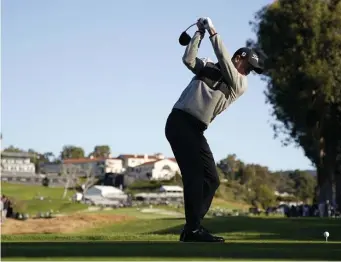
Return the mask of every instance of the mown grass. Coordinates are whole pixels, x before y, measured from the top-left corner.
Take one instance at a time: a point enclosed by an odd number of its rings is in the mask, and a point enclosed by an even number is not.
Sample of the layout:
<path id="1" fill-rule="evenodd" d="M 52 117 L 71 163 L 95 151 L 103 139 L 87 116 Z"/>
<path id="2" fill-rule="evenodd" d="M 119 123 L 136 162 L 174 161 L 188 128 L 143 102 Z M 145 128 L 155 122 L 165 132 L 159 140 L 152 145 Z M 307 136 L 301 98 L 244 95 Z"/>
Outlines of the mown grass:
<path id="1" fill-rule="evenodd" d="M 214 198 L 212 204 L 213 209 L 215 207 L 224 208 L 234 210 L 232 209 L 239 210 L 246 210 L 251 206 L 245 203 L 241 203 L 237 202 L 229 201 L 222 199 L 218 198 Z"/>
<path id="2" fill-rule="evenodd" d="M 71 189 L 66 195 L 65 199 L 62 199 L 64 189 L 59 187 L 54 188 L 52 187 L 48 187 L 33 185 L 11 184 L 12 183 L 1 182 L 1 193 L 9 197 L 12 201 L 16 212 L 26 213 L 30 215 L 34 215 L 40 212 L 48 212 L 50 211 L 64 213 L 73 212 L 85 209 L 88 206 L 81 204 L 69 202 L 69 198 L 75 193 Z"/>
<path id="3" fill-rule="evenodd" d="M 13 184 L 5 182 L 1 182 L 1 188 L 2 194 L 13 197 L 17 199 L 24 200 L 30 200 L 36 197 L 41 196 L 47 197 L 55 199 L 61 199 L 63 195 L 64 189 L 65 188 L 59 187 L 46 187 L 38 185 Z M 67 198 L 72 196 L 74 192 L 75 191 L 69 190 L 67 196 Z"/>
<path id="4" fill-rule="evenodd" d="M 127 258 L 143 260 L 155 257 L 176 260 L 187 258 L 216 259 L 289 259 L 299 260 L 301 259 L 320 260 L 340 260 L 341 252 L 339 243 L 311 243 L 289 242 L 231 242 L 227 244 L 188 243 L 170 242 L 102 242 L 38 242 L 16 243 L 2 243 L 3 254 L 3 258 L 18 257 L 25 257 L 27 261 L 30 258 L 53 258 L 57 260 L 64 257 L 74 258 L 81 257 L 102 260 L 102 257 L 111 257 L 111 260 L 120 260 L 123 258 Z"/>
<path id="5" fill-rule="evenodd" d="M 341 228 L 339 219 L 300 218 L 292 219 L 282 218 L 250 217 L 228 217 L 226 218 L 212 218 L 204 220 L 203 225 L 212 232 L 223 236 L 230 240 L 234 240 L 251 241 L 255 240 L 260 241 L 324 241 L 323 232 L 327 230 L 330 234 L 329 241 L 341 241 Z M 56 240 L 60 241 L 95 240 L 115 240 L 124 241 L 137 240 L 146 241 L 177 240 L 179 233 L 183 227 L 184 219 L 171 217 L 159 217 L 153 218 L 150 216 L 142 217 L 141 218 L 121 223 L 113 223 L 112 225 L 84 230 L 80 233 L 66 235 L 62 234 L 55 235 L 51 234 L 7 235 L 2 235 L 2 241 L 19 241 L 42 240 L 51 241 Z M 122 209 L 117 214 L 123 214 Z"/>
<path id="6" fill-rule="evenodd" d="M 298 260 L 341 260 L 341 219 L 301 218 L 253 217 L 215 217 L 205 219 L 203 225 L 212 232 L 224 236 L 228 243 L 222 244 L 195 243 L 178 243 L 179 233 L 183 226 L 184 219 L 180 217 L 170 217 L 162 214 L 142 213 L 136 208 L 125 208 L 98 212 L 98 214 L 107 213 L 130 216 L 136 218 L 122 223 L 114 223 L 109 226 L 101 226 L 90 229 L 85 229 L 81 232 L 72 234 L 46 234 L 2 235 L 2 259 L 7 259 L 73 260 L 136 260 L 140 261 L 148 259 L 174 260 L 193 259 L 209 259 L 214 260 L 219 259 L 262 259 L 277 260 L 281 259 Z M 215 200 L 215 206 L 229 208 L 227 202 Z M 26 201 L 31 201 L 32 193 L 21 192 L 21 196 L 26 196 Z M 329 231 L 330 235 L 328 243 L 324 241 L 323 231 Z M 32 201 L 31 208 L 35 205 Z M 41 206 L 39 201 L 36 206 Z M 52 195 L 45 192 L 46 195 Z"/>
<path id="7" fill-rule="evenodd" d="M 62 187 L 47 187 L 36 185 L 10 184 L 12 183 L 1 182 L 1 192 L 13 199 L 16 205 L 16 211 L 31 214 L 29 215 L 34 215 L 39 212 L 47 212 L 52 210 L 54 212 L 67 213 L 82 210 L 88 207 L 85 205 L 70 202 L 69 198 L 74 194 L 74 190 L 69 190 L 64 200 L 62 198 L 64 190 Z M 248 205 L 241 203 L 234 202 L 221 199 L 214 199 L 213 201 L 212 208 L 216 207 L 232 209 L 247 209 Z M 164 207 L 162 208 L 183 212 L 182 208 L 178 209 L 170 207 Z M 38 199 L 43 196 L 43 200 Z"/>
<path id="8" fill-rule="evenodd" d="M 37 258 L 46 257 L 52 257 L 56 259 L 67 257 L 75 258 L 84 257 L 101 260 L 103 256 L 115 259 L 129 258 L 142 260 L 152 257 L 161 257 L 178 259 L 199 257 L 209 259 L 278 259 L 341 260 L 341 233 L 340 220 L 312 218 L 298 218 L 294 219 L 263 217 L 234 217 L 205 219 L 204 225 L 214 233 L 225 236 L 227 240 L 227 244 L 200 244 L 178 243 L 178 236 L 183 224 L 184 220 L 180 218 L 152 218 L 143 216 L 139 219 L 85 231 L 77 234 L 54 234 L 2 235 L 2 242 L 3 254 L 4 258 L 25 257 Z M 329 243 L 324 242 L 323 231 L 330 231 Z M 133 215 L 133 209 L 127 209 L 127 214 Z M 125 209 L 120 209 L 116 212 L 121 214 Z"/>

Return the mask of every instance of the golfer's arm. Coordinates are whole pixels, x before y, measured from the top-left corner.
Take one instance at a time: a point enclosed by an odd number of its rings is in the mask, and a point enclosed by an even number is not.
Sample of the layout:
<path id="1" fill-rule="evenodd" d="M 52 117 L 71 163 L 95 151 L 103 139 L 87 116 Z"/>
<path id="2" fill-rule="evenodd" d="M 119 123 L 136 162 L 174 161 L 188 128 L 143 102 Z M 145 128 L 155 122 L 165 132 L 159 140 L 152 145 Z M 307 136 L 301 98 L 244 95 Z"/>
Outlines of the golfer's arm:
<path id="1" fill-rule="evenodd" d="M 239 74 L 231 60 L 231 57 L 227 51 L 221 39 L 220 35 L 219 35 L 215 33 L 214 35 L 210 36 L 210 40 L 212 44 L 215 54 L 220 65 L 223 76 L 227 82 L 231 84 L 232 87 L 234 87 L 234 83 L 236 83 L 238 78 L 238 74 Z"/>
<path id="2" fill-rule="evenodd" d="M 182 59 L 183 62 L 189 70 L 191 70 L 194 74 L 198 74 L 204 66 L 204 62 L 201 59 L 197 58 L 198 51 L 200 42 L 202 38 L 202 36 L 200 32 L 196 32 L 192 38 L 186 49 Z"/>

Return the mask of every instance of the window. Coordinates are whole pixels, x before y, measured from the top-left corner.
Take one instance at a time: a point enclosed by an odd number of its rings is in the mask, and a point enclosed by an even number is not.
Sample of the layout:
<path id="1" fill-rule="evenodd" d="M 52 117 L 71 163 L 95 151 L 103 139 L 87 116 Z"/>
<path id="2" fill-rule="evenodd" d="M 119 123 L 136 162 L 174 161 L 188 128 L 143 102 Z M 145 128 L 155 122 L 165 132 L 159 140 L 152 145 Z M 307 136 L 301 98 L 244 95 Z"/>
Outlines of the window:
<path id="1" fill-rule="evenodd" d="M 168 165 L 164 165 L 166 166 L 163 166 L 162 170 L 166 170 L 170 171 L 171 169 Z"/>

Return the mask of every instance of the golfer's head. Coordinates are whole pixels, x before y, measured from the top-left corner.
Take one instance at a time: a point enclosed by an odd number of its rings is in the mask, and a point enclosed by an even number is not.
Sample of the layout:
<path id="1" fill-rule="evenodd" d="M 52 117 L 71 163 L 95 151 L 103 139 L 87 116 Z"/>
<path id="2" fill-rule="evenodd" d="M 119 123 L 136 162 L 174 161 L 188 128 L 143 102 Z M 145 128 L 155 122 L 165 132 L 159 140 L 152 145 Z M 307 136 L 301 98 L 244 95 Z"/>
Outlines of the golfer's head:
<path id="1" fill-rule="evenodd" d="M 248 75 L 251 71 L 255 71 L 256 73 L 261 74 L 263 71 L 263 62 L 262 60 L 255 51 L 249 48 L 245 47 L 238 49 L 234 54 L 232 58 L 232 61 L 239 73 L 244 75 Z"/>

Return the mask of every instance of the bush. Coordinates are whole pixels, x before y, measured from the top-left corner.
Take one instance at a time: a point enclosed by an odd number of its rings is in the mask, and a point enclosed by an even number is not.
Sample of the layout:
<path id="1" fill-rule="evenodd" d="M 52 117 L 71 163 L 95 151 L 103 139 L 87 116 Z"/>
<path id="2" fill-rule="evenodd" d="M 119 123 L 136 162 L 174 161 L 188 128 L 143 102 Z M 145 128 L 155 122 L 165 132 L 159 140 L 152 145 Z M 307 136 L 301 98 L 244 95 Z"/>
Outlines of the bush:
<path id="1" fill-rule="evenodd" d="M 13 212 L 17 212 L 22 213 L 26 212 L 28 209 L 28 207 L 26 203 L 24 202 L 26 201 L 19 200 L 14 198 L 10 198 L 12 209 L 13 207 Z"/>
<path id="2" fill-rule="evenodd" d="M 42 185 L 46 187 L 48 187 L 50 182 L 49 178 L 45 177 L 42 181 Z"/>
<path id="3" fill-rule="evenodd" d="M 227 183 L 221 183 L 217 191 L 216 192 L 215 197 L 217 198 L 221 198 L 225 200 L 229 200 L 231 201 L 236 200 L 236 197 L 233 191 L 228 185 Z"/>

